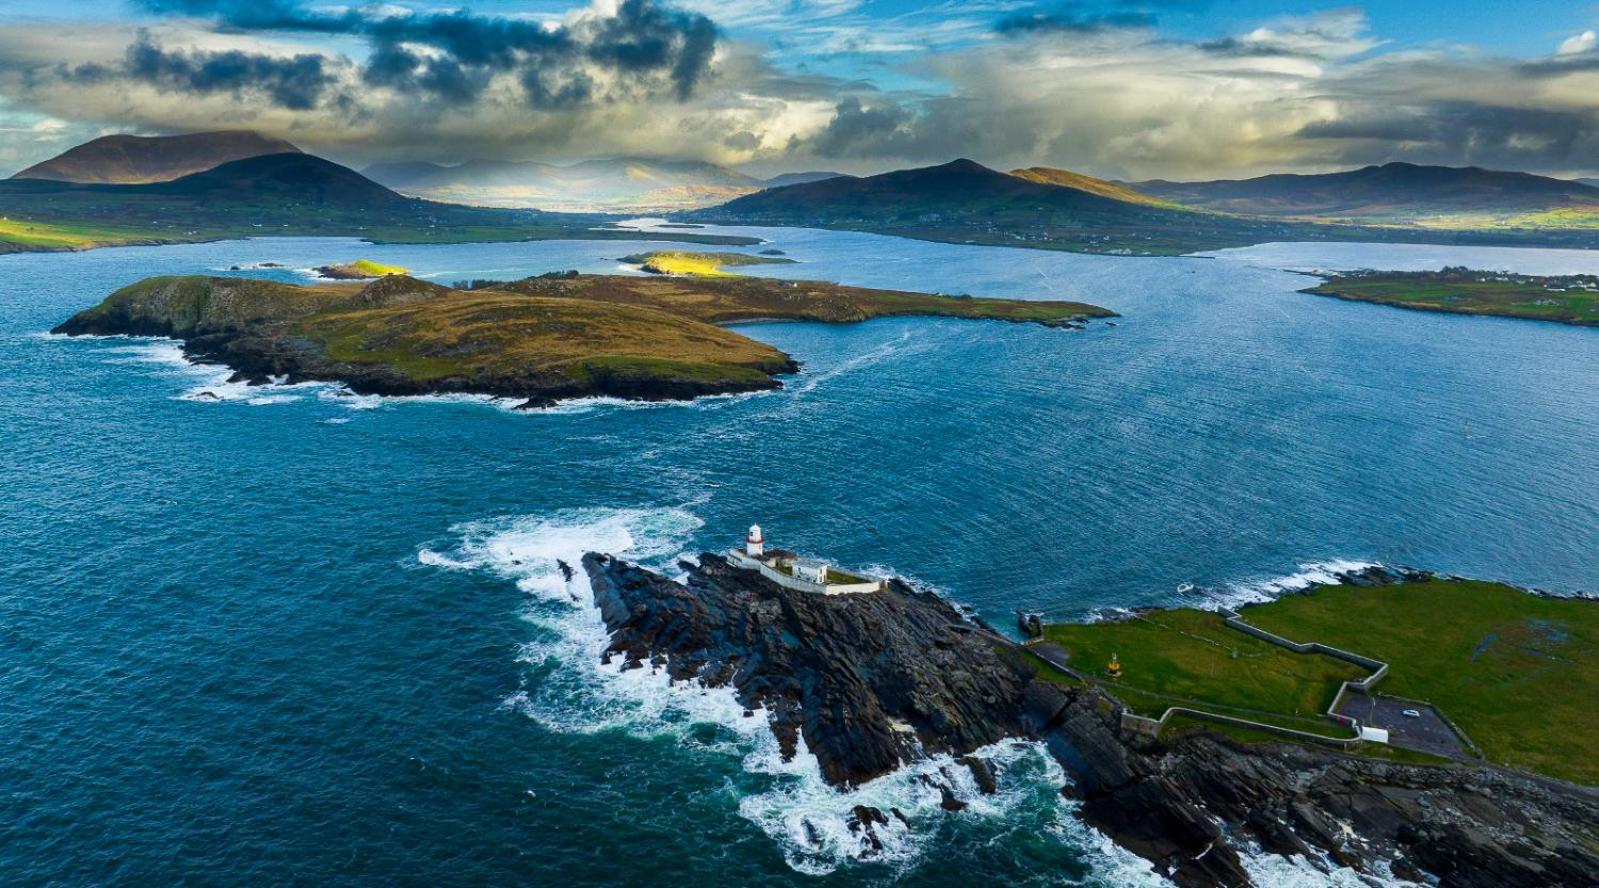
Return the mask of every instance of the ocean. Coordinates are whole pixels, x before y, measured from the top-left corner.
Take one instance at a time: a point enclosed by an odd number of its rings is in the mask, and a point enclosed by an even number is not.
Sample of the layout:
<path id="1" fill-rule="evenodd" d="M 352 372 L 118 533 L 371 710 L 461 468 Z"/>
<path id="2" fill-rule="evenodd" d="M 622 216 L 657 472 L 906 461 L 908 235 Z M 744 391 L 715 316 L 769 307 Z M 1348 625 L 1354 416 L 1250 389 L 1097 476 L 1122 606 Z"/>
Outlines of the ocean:
<path id="1" fill-rule="evenodd" d="M 679 558 L 734 545 L 758 521 L 773 544 L 912 579 L 1007 627 L 1020 607 L 1069 620 L 1134 606 L 1262 601 L 1356 563 L 1384 562 L 1568 593 L 1599 592 L 1599 331 L 1526 321 L 1431 314 L 1299 294 L 1308 268 L 1480 266 L 1531 272 L 1599 272 L 1599 253 L 1382 245 L 1269 245 L 1200 257 L 1136 259 L 925 243 L 858 233 L 732 228 L 767 238 L 798 264 L 755 268 L 763 275 L 989 296 L 1084 299 L 1121 313 L 1082 332 L 991 322 L 894 318 L 847 326 L 768 322 L 738 328 L 793 354 L 805 367 L 782 391 L 657 406 L 598 400 L 521 413 L 488 398 L 361 398 L 327 385 L 242 387 L 217 368 L 190 366 L 167 340 L 51 337 L 46 330 L 120 286 L 152 274 L 231 273 L 303 281 L 315 265 L 367 257 L 442 282 L 570 269 L 605 273 L 648 245 L 618 241 L 387 247 L 336 239 L 272 239 L 0 257 L 0 883 L 45 884 L 783 885 L 1158 884 L 1148 866 L 1075 821 L 1058 766 L 1030 743 L 993 748 L 1002 791 L 952 815 L 917 774 L 950 766 L 934 759 L 841 795 L 823 785 L 806 756 L 784 763 L 767 733 L 726 695 L 598 665 L 604 633 L 581 585 L 567 584 L 555 564 L 596 549 L 674 572 Z M 1355 884 L 1353 874 L 1259 857 L 1251 864 L 1270 883 Z M 845 823 L 858 802 L 906 814 L 874 852 Z"/>

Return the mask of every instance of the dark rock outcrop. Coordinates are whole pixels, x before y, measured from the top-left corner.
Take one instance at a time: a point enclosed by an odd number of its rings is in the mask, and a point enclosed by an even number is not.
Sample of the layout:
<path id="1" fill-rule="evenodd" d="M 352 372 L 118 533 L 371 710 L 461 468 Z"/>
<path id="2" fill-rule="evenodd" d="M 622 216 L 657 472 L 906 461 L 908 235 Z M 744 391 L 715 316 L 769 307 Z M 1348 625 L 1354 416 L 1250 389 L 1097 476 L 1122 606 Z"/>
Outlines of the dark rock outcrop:
<path id="1" fill-rule="evenodd" d="M 928 753 L 949 752 L 971 771 L 982 792 L 992 791 L 997 778 L 971 751 L 1009 736 L 1040 740 L 1073 778 L 1062 791 L 1080 801 L 1079 816 L 1183 885 L 1247 885 L 1250 881 L 1237 850 L 1253 844 L 1266 851 L 1381 874 L 1384 864 L 1405 878 L 1435 877 L 1450 886 L 1599 885 L 1599 799 L 1592 790 L 1482 767 L 1404 765 L 1285 744 L 1242 745 L 1202 730 L 1151 743 L 1121 731 L 1119 705 L 1096 690 L 1051 681 L 1039 662 L 937 596 L 895 581 L 878 594 L 822 596 L 788 590 L 707 553 L 682 584 L 602 555 L 590 554 L 582 562 L 612 640 L 605 658 L 622 657 L 626 667 L 662 669 L 673 678 L 733 688 L 747 709 L 764 708 L 785 755 L 796 752 L 801 741 L 815 754 L 825 779 L 838 786 L 870 780 Z M 889 815 L 861 807 L 851 821 L 871 842 Z M 965 804 L 940 782 L 944 808 L 955 811 Z M 1383 581 L 1368 571 L 1361 581 Z"/>

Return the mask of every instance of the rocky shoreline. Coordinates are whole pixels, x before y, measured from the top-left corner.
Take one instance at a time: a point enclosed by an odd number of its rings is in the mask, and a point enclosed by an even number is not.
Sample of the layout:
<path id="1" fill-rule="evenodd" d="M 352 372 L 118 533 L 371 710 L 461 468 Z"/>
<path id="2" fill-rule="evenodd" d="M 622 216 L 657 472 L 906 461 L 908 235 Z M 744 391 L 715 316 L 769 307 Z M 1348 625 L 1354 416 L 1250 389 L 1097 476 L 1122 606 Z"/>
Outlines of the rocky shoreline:
<path id="1" fill-rule="evenodd" d="M 1399 764 L 1286 744 L 1243 744 L 1204 730 L 1148 741 L 1121 731 L 1117 702 L 1091 688 L 1053 681 L 1023 649 L 938 596 L 892 580 L 881 593 L 824 597 L 788 590 L 713 554 L 703 554 L 681 583 L 603 555 L 589 554 L 582 565 L 611 638 L 604 659 L 732 691 L 750 712 L 764 711 L 785 755 L 808 748 L 829 783 L 841 787 L 866 782 L 930 754 L 959 756 L 985 792 L 994 789 L 993 771 L 972 752 L 1005 738 L 1039 740 L 1072 778 L 1061 792 L 1080 801 L 1078 816 L 1182 885 L 1250 885 L 1240 854 L 1255 849 L 1372 874 L 1463 886 L 1599 884 L 1599 795 L 1591 789 L 1488 767 Z M 901 813 L 859 806 L 853 825 L 867 835 Z M 946 808 L 960 807 L 945 789 Z"/>
<path id="2" fill-rule="evenodd" d="M 687 400 L 705 396 L 748 393 L 782 388 L 782 381 L 775 379 L 757 381 L 676 379 L 615 373 L 595 373 L 583 381 L 553 374 L 522 374 L 444 378 L 418 381 L 382 365 L 331 360 L 309 344 L 286 337 L 258 335 L 248 331 L 228 331 L 186 336 L 161 324 L 139 323 L 112 325 L 67 322 L 51 332 L 66 335 L 123 335 L 161 337 L 180 340 L 184 357 L 197 363 L 222 365 L 234 371 L 228 382 L 255 385 L 319 382 L 342 385 L 356 395 L 413 396 L 444 394 L 472 394 L 516 400 L 518 410 L 544 409 L 566 400 L 601 397 L 651 402 Z M 801 367 L 792 360 L 780 373 L 796 373 Z"/>
<path id="3" fill-rule="evenodd" d="M 423 321 L 400 316 L 392 329 L 374 332 L 370 344 L 393 353 L 389 360 L 365 360 L 364 349 L 354 350 L 361 360 L 338 359 L 328 342 L 341 331 L 323 332 L 306 326 L 308 320 L 331 315 L 336 321 L 362 312 L 399 314 L 412 309 L 448 309 L 468 298 L 484 303 L 482 310 L 514 322 L 517 318 L 480 294 L 465 294 L 400 275 L 388 275 L 358 287 L 346 285 L 306 288 L 247 279 L 213 278 L 153 278 L 112 295 L 98 307 L 74 315 L 51 331 L 56 334 L 157 336 L 181 340 L 184 356 L 196 362 L 222 364 L 235 372 L 229 381 L 253 384 L 317 382 L 337 383 L 360 395 L 411 396 L 437 394 L 476 394 L 517 400 L 521 409 L 545 408 L 563 400 L 598 397 L 646 401 L 686 400 L 709 395 L 738 394 L 781 388 L 778 376 L 798 372 L 799 364 L 786 354 L 727 332 L 728 344 L 760 350 L 753 367 L 706 365 L 695 372 L 680 372 L 668 364 L 591 362 L 576 374 L 556 365 L 506 358 L 486 370 L 482 363 L 462 363 L 470 372 L 409 373 L 419 363 L 518 349 L 515 339 L 498 340 L 463 329 L 454 342 L 447 322 L 441 324 L 434 355 L 398 343 Z M 524 314 L 536 314 L 542 307 L 521 297 Z M 581 330 L 582 320 L 566 323 L 564 329 Z M 478 340 L 464 347 L 456 343 L 468 336 Z"/>

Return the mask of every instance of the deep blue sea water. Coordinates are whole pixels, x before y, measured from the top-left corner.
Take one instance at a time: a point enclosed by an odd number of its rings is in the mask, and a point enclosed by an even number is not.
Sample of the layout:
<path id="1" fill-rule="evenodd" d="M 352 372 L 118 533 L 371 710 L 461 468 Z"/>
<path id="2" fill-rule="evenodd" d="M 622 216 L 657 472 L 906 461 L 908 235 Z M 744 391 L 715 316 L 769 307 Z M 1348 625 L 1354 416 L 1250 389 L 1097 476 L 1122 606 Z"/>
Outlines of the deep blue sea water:
<path id="1" fill-rule="evenodd" d="M 204 272 L 274 260 L 289 268 L 238 272 L 292 280 L 317 263 L 367 257 L 444 281 L 574 268 L 606 272 L 638 243 L 553 243 L 416 247 L 289 239 L 0 258 L 0 884 L 799 884 L 1125 884 L 1150 880 L 1145 867 L 1077 824 L 1057 794 L 1061 773 L 1027 744 L 997 750 L 1004 792 L 953 816 L 909 773 L 839 796 L 818 783 L 808 761 L 778 762 L 765 732 L 721 696 L 598 668 L 599 623 L 553 566 L 592 547 L 669 568 L 679 554 L 731 546 L 754 520 L 779 544 L 916 578 L 1004 625 L 1018 606 L 1070 617 L 1100 608 L 1258 597 L 1341 562 L 1384 561 L 1568 592 L 1599 591 L 1599 331 L 1521 321 L 1426 314 L 1296 294 L 1310 279 L 1277 268 L 1490 266 L 1529 271 L 1599 271 L 1599 253 L 1397 246 L 1269 245 L 1210 258 L 1128 259 L 932 244 L 832 231 L 762 230 L 800 263 L 761 272 L 976 295 L 1085 298 L 1124 315 L 1080 333 L 1004 324 L 899 318 L 851 326 L 764 324 L 740 328 L 794 354 L 806 367 L 782 392 L 661 407 L 588 402 L 524 415 L 476 399 L 351 399 L 326 386 L 243 389 L 155 340 L 48 338 L 43 331 L 119 286 L 151 274 Z M 864 859 L 842 818 L 855 802 L 901 807 L 912 821 L 877 859 Z M 1178 595 L 1185 581 L 1214 591 Z M 1291 874 L 1261 860 L 1272 881 Z"/>

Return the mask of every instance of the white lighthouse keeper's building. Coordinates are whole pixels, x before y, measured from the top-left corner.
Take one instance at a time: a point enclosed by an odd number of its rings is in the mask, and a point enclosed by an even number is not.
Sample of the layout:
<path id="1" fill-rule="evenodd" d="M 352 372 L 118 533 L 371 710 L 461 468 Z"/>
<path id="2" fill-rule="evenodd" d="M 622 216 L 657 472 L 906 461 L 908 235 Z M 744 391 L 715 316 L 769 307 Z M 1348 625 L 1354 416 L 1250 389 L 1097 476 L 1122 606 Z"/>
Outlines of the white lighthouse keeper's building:
<path id="1" fill-rule="evenodd" d="M 735 566 L 757 572 L 778 585 L 799 591 L 831 595 L 876 592 L 884 588 L 885 581 L 834 568 L 827 562 L 819 559 L 805 558 L 781 549 L 766 550 L 764 532 L 759 524 L 750 526 L 743 549 L 733 548 L 728 551 L 728 559 Z"/>

